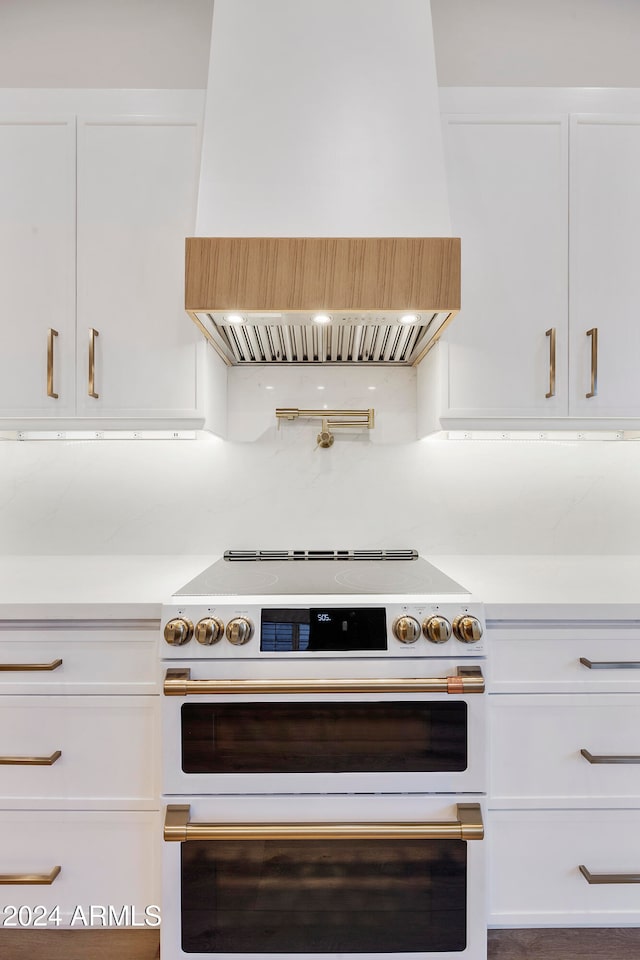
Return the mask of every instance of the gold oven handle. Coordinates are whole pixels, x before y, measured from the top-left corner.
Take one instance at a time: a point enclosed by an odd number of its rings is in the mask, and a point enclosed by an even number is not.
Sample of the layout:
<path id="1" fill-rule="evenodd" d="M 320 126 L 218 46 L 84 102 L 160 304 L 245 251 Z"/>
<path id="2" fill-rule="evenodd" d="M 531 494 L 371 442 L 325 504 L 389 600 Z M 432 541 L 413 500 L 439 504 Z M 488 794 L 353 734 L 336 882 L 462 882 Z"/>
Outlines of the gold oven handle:
<path id="1" fill-rule="evenodd" d="M 585 865 L 579 865 L 579 870 L 589 884 L 610 884 L 633 883 L 640 883 L 640 874 L 592 874 Z"/>
<path id="2" fill-rule="evenodd" d="M 23 885 L 51 885 L 54 881 L 61 871 L 61 866 L 57 865 L 47 874 L 0 874 L 0 885 L 7 885 L 18 884 Z"/>
<path id="3" fill-rule="evenodd" d="M 484 830 L 480 805 L 475 803 L 457 804 L 457 821 L 348 823 L 195 823 L 190 821 L 190 805 L 168 805 L 165 812 L 164 841 L 184 842 L 194 840 L 270 840 L 289 839 L 293 840 L 390 839 L 442 839 L 483 840 Z"/>
<path id="4" fill-rule="evenodd" d="M 164 696 L 212 695 L 310 694 L 355 693 L 439 693 L 460 694 L 483 693 L 485 689 L 484 678 L 479 667 L 459 667 L 457 676 L 438 678 L 357 679 L 319 679 L 191 680 L 190 669 L 168 669 L 164 682 Z"/>
<path id="5" fill-rule="evenodd" d="M 0 671 L 7 672 L 40 671 L 53 671 L 63 664 L 62 659 L 56 659 L 48 663 L 0 663 Z"/>

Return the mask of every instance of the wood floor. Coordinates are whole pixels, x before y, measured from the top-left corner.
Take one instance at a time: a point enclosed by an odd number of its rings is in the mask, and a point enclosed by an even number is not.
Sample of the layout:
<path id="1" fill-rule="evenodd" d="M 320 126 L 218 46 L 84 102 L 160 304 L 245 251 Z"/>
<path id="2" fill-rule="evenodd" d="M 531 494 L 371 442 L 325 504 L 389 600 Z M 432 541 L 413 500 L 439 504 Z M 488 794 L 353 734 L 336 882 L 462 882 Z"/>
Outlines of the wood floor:
<path id="1" fill-rule="evenodd" d="M 0 960 L 157 960 L 159 956 L 159 932 L 155 930 L 48 931 L 0 929 Z M 640 928 L 618 929 L 567 929 L 499 930 L 489 931 L 488 960 L 640 960 Z"/>

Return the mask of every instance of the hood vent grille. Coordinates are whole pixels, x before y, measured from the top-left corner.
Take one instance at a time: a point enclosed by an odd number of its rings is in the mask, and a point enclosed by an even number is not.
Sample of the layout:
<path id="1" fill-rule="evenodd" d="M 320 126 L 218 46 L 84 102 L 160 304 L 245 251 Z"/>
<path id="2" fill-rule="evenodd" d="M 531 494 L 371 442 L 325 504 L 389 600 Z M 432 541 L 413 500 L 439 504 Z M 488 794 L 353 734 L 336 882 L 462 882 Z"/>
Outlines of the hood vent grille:
<path id="1" fill-rule="evenodd" d="M 432 329 L 440 332 L 453 314 L 428 313 L 415 323 L 390 322 L 390 317 L 350 316 L 336 316 L 330 325 L 323 326 L 296 318 L 283 318 L 274 324 L 274 317 L 257 320 L 249 316 L 243 324 L 230 322 L 222 315 L 199 312 L 193 317 L 227 364 L 348 364 L 372 362 L 377 364 L 412 365 L 420 361 L 433 341 Z"/>

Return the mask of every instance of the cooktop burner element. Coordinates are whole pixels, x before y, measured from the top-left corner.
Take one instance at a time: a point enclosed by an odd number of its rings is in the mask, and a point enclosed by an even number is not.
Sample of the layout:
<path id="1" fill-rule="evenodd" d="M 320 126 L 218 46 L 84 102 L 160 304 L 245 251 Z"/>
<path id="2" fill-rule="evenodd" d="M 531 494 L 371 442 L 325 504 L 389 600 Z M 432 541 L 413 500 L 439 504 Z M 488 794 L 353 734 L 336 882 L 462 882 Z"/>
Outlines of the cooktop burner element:
<path id="1" fill-rule="evenodd" d="M 411 550 L 390 551 L 228 551 L 223 559 L 213 564 L 176 593 L 175 597 L 212 596 L 251 596 L 257 593 L 267 596 L 292 595 L 397 595 L 423 597 L 468 595 L 469 591 Z"/>

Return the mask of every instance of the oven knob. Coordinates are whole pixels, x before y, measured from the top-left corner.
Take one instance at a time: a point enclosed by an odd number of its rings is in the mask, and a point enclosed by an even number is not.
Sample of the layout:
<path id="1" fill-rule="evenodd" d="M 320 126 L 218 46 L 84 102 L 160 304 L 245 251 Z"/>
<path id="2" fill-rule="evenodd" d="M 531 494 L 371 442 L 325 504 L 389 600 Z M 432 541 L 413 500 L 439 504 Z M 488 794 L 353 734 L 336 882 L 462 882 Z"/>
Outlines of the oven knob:
<path id="1" fill-rule="evenodd" d="M 200 644 L 207 645 L 212 645 L 218 642 L 224 633 L 224 625 L 219 619 L 211 617 L 201 619 L 196 625 L 195 630 L 195 638 Z"/>
<path id="2" fill-rule="evenodd" d="M 398 640 L 405 644 L 412 644 L 421 636 L 421 627 L 417 620 L 409 616 L 403 616 L 395 620 L 392 627 L 393 633 Z"/>
<path id="3" fill-rule="evenodd" d="M 177 618 L 169 621 L 164 628 L 164 635 L 165 641 L 169 644 L 179 646 L 187 643 L 191 638 L 193 634 L 193 625 L 191 621 L 185 618 Z"/>
<path id="4" fill-rule="evenodd" d="M 445 618 L 441 616 L 432 616 L 423 622 L 423 631 L 426 638 L 432 643 L 439 644 L 448 641 L 451 636 L 452 630 L 450 622 Z"/>
<path id="5" fill-rule="evenodd" d="M 453 622 L 453 630 L 458 639 L 462 642 L 469 644 L 478 642 L 481 638 L 483 633 L 482 626 L 478 619 L 469 615 L 464 615 L 456 618 Z"/>
<path id="6" fill-rule="evenodd" d="M 226 633 L 227 638 L 233 645 L 244 645 L 250 640 L 253 634 L 253 625 L 249 619 L 242 617 L 231 619 L 227 624 Z"/>

